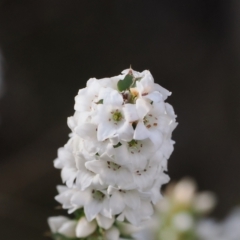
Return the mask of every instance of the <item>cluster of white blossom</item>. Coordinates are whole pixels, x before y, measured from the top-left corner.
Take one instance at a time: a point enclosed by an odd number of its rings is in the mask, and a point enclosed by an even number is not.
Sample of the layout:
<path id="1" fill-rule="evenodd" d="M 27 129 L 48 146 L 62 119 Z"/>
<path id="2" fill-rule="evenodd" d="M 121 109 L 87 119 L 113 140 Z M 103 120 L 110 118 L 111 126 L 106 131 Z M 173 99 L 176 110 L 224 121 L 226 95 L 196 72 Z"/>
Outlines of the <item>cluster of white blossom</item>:
<path id="1" fill-rule="evenodd" d="M 63 209 L 68 209 L 69 214 L 81 209 L 84 213 L 80 220 L 69 223 L 65 217 L 61 219 L 77 229 L 74 232 L 77 237 L 85 237 L 95 232 L 97 225 L 106 230 L 104 235 L 111 234 L 104 239 L 119 240 L 119 231 L 112 226 L 115 220 L 122 221 L 126 220 L 135 226 L 149 218 L 153 213 L 153 206 L 161 197 L 160 189 L 162 185 L 168 182 L 170 178 L 164 173 L 167 169 L 167 161 L 173 150 L 174 143 L 171 139 L 172 132 L 177 125 L 175 120 L 176 116 L 171 105 L 164 101 L 171 93 L 156 83 L 148 69 L 140 73 L 131 69 L 123 70 L 121 75 L 115 77 L 99 79 L 92 78 L 88 80 L 86 88 L 80 89 L 75 99 L 75 112 L 73 116 L 68 118 L 68 125 L 72 132 L 66 145 L 58 150 L 58 157 L 54 162 L 55 167 L 61 169 L 61 177 L 66 186 L 59 186 L 56 200 L 62 204 Z"/>
<path id="2" fill-rule="evenodd" d="M 240 238 L 240 209 L 238 206 L 237 208 L 233 210 L 231 214 L 224 220 L 222 222 L 218 222 L 212 219 L 206 219 L 201 221 L 198 225 L 197 232 L 200 240 L 239 240 Z"/>
<path id="3" fill-rule="evenodd" d="M 195 182 L 189 178 L 185 178 L 176 184 L 170 184 L 167 188 L 163 199 L 156 204 L 156 210 L 154 215 L 152 219 L 145 223 L 139 228 L 135 228 L 131 226 L 125 227 L 124 226 L 124 230 L 130 232 L 134 239 L 139 240 L 167 240 L 194 240 L 199 239 L 196 231 L 198 224 L 199 219 L 211 211 L 214 207 L 216 203 L 215 195 L 209 191 L 199 192 L 195 191 L 197 190 Z M 211 238 L 201 238 L 201 240 L 216 240 L 210 237 Z M 228 240 L 228 238 L 224 239 Z"/>

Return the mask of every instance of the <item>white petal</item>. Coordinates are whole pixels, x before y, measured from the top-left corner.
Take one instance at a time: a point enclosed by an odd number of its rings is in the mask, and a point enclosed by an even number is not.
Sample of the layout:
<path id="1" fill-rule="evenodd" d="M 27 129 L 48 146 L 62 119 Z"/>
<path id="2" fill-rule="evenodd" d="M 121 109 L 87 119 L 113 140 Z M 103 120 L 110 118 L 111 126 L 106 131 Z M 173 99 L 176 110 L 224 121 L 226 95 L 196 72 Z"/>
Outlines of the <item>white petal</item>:
<path id="1" fill-rule="evenodd" d="M 121 94 L 118 91 L 111 89 L 110 90 L 105 92 L 105 96 L 103 96 L 103 105 L 108 104 L 116 106 L 121 106 L 123 102 L 123 98 Z"/>
<path id="2" fill-rule="evenodd" d="M 78 135 L 79 136 L 84 139 L 91 140 L 95 138 L 96 138 L 96 130 L 97 126 L 93 124 L 89 123 L 84 123 L 86 124 L 82 124 L 78 126 L 77 127 L 75 130 Z"/>
<path id="3" fill-rule="evenodd" d="M 152 142 L 156 147 L 160 147 L 162 143 L 163 139 L 162 138 L 162 133 L 158 130 L 154 129 L 156 130 L 152 129 L 154 130 L 149 130 L 149 137 Z"/>
<path id="4" fill-rule="evenodd" d="M 168 96 L 172 95 L 171 94 L 171 92 L 169 92 L 169 91 L 158 84 L 154 84 L 154 86 L 155 90 L 159 91 L 163 96 L 163 100 L 166 100 Z"/>
<path id="5" fill-rule="evenodd" d="M 105 232 L 105 239 L 108 240 L 119 240 L 119 236 L 120 236 L 119 230 L 115 227 L 113 227 Z"/>
<path id="6" fill-rule="evenodd" d="M 67 123 L 68 127 L 72 130 L 75 128 L 76 124 L 74 117 L 72 116 L 73 117 L 68 117 L 67 119 Z"/>
<path id="7" fill-rule="evenodd" d="M 155 102 L 152 104 L 153 108 L 151 110 L 152 115 L 156 116 L 157 117 L 161 115 L 165 115 L 166 113 L 165 102 L 161 102 L 163 101 L 159 102 Z"/>
<path id="8" fill-rule="evenodd" d="M 137 121 L 139 118 L 137 111 L 136 106 L 135 104 L 125 104 L 123 108 L 124 115 L 126 120 L 131 123 L 132 122 Z"/>
<path id="9" fill-rule="evenodd" d="M 125 204 L 131 208 L 134 209 L 136 209 L 140 207 L 140 200 L 139 196 L 136 191 L 127 191 L 125 195 L 124 194 L 125 199 L 123 200 L 125 200 Z"/>
<path id="10" fill-rule="evenodd" d="M 115 215 L 121 213 L 123 210 L 125 206 L 125 204 L 123 199 L 122 194 L 121 194 L 117 191 L 115 191 L 112 195 L 110 199 L 110 207 L 111 213 Z"/>
<path id="11" fill-rule="evenodd" d="M 135 78 L 136 77 L 142 77 L 143 76 L 143 72 L 141 73 L 130 68 L 128 69 L 126 69 L 121 72 L 123 75 L 127 75 L 129 72 L 130 71 L 131 71 Z"/>
<path id="12" fill-rule="evenodd" d="M 173 118 L 176 118 L 176 116 L 173 108 L 169 103 L 165 103 L 167 113 Z"/>
<path id="13" fill-rule="evenodd" d="M 161 190 L 161 186 L 166 183 L 170 180 L 169 176 L 162 172 L 160 172 L 159 177 L 156 179 L 154 184 L 151 190 L 150 189 L 151 193 L 151 200 L 153 204 L 157 204 L 157 203 L 162 197 Z"/>
<path id="14" fill-rule="evenodd" d="M 64 184 L 66 182 L 67 187 L 72 188 L 74 181 L 77 175 L 77 169 L 73 168 L 63 168 L 61 172 L 61 177 Z"/>
<path id="15" fill-rule="evenodd" d="M 62 225 L 61 228 L 57 231 L 61 234 L 67 237 L 72 238 L 76 237 L 76 232 L 75 234 L 76 226 L 77 222 L 75 220 L 71 220 L 67 222 Z"/>
<path id="16" fill-rule="evenodd" d="M 62 185 L 57 185 L 57 189 L 58 193 L 63 193 L 67 191 L 68 189 L 66 186 Z"/>
<path id="17" fill-rule="evenodd" d="M 138 114 L 139 118 L 142 119 L 143 119 L 150 110 L 151 108 L 151 104 L 146 101 L 146 100 L 140 98 L 138 99 L 137 99 L 136 103 L 136 107 Z"/>
<path id="18" fill-rule="evenodd" d="M 133 138 L 137 140 L 142 140 L 148 138 L 149 132 L 146 127 L 142 121 L 139 121 L 134 132 L 134 134 Z"/>
<path id="19" fill-rule="evenodd" d="M 98 97 L 98 101 L 102 100 L 103 98 L 104 100 L 104 104 L 107 104 L 105 103 L 109 104 L 109 98 L 108 98 L 111 93 L 113 90 L 114 89 L 107 87 L 103 87 L 105 88 L 101 88 L 101 90 L 99 92 Z"/>
<path id="20" fill-rule="evenodd" d="M 124 141 L 131 141 L 133 137 L 134 130 L 131 124 L 127 122 L 125 122 L 121 128 L 119 128 L 117 132 L 119 136 L 119 140 L 120 139 Z"/>
<path id="21" fill-rule="evenodd" d="M 76 192 L 71 198 L 71 201 L 72 205 L 73 205 L 79 208 L 83 207 L 89 200 L 90 198 L 90 192 L 88 191 L 80 191 Z"/>
<path id="22" fill-rule="evenodd" d="M 58 169 L 62 169 L 64 166 L 62 162 L 59 158 L 58 158 L 54 160 L 54 167 Z"/>
<path id="23" fill-rule="evenodd" d="M 113 224 L 115 220 L 115 218 L 108 218 L 100 214 L 99 213 L 96 217 L 96 218 L 98 225 L 106 230 L 110 228 Z"/>
<path id="24" fill-rule="evenodd" d="M 127 148 L 125 145 L 122 145 L 120 146 L 116 148 L 115 148 L 111 146 L 111 147 L 109 146 L 107 150 L 107 154 L 111 157 L 114 156 L 114 162 L 120 165 L 129 165 L 129 161 L 128 156 L 129 156 Z"/>
<path id="25" fill-rule="evenodd" d="M 76 182 L 76 184 L 83 192 L 88 186 L 89 188 L 89 186 L 92 182 L 94 175 L 89 172 L 87 170 L 85 171 L 80 171 L 78 174 Z"/>
<path id="26" fill-rule="evenodd" d="M 115 137 L 116 131 L 116 127 L 111 124 L 107 124 L 101 123 L 98 125 L 97 134 L 98 141 L 103 141 L 107 139 L 108 138 L 110 138 Z"/>
<path id="27" fill-rule="evenodd" d="M 110 138 L 109 141 L 109 145 L 112 146 L 117 145 L 119 142 L 119 138 L 117 135 L 116 137 Z"/>
<path id="28" fill-rule="evenodd" d="M 147 98 L 154 102 L 158 102 L 163 101 L 163 97 L 162 94 L 157 91 L 153 91 L 155 92 L 152 92 L 146 95 L 146 99 Z"/>
<path id="29" fill-rule="evenodd" d="M 104 162 L 106 161 L 98 160 L 91 160 L 93 161 L 89 161 L 85 163 L 85 167 L 91 171 L 95 173 L 99 173 L 102 172 L 103 168 L 105 168 L 106 163 Z"/>
<path id="30" fill-rule="evenodd" d="M 118 215 L 117 220 L 123 222 L 124 220 L 124 213 L 120 213 L 122 214 Z"/>
<path id="31" fill-rule="evenodd" d="M 140 220 L 138 216 L 139 214 L 139 208 L 138 210 L 134 210 L 127 208 L 126 208 L 124 212 L 125 214 L 126 219 L 131 223 L 136 226 L 137 225 L 138 225 L 141 220 L 141 218 Z"/>
<path id="32" fill-rule="evenodd" d="M 174 145 L 173 147 L 174 142 L 172 141 L 164 141 L 161 147 L 161 151 L 166 158 L 168 159 L 172 153 L 174 149 Z"/>
<path id="33" fill-rule="evenodd" d="M 88 221 L 92 221 L 97 215 L 101 210 L 102 208 L 102 202 L 94 201 L 96 200 L 92 200 L 84 206 L 84 210 L 86 217 Z"/>
<path id="34" fill-rule="evenodd" d="M 140 207 L 139 211 L 141 215 L 143 220 L 145 219 L 149 219 L 152 215 L 154 212 L 153 207 L 151 203 L 147 201 L 142 201 L 141 204 L 141 209 Z"/>
<path id="35" fill-rule="evenodd" d="M 69 218 L 62 216 L 57 216 L 55 217 L 49 217 L 48 219 L 48 223 L 52 233 L 57 233 L 59 228 L 65 223 L 69 221 Z"/>
<path id="36" fill-rule="evenodd" d="M 96 230 L 97 226 L 97 225 L 96 221 L 94 221 L 88 222 L 85 217 L 82 217 L 78 222 L 76 228 L 76 236 L 80 238 L 84 238 L 90 235 Z"/>

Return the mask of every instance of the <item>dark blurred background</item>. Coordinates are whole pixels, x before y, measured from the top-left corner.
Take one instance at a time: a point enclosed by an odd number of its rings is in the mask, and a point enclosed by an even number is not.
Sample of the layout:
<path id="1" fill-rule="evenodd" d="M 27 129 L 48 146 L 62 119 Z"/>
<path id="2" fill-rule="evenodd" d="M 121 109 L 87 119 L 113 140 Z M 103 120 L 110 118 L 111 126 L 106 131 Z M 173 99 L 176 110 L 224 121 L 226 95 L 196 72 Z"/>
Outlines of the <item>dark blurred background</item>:
<path id="1" fill-rule="evenodd" d="M 53 160 L 56 156 L 57 148 L 65 144 L 69 132 L 65 119 L 73 114 L 74 97 L 90 77 L 100 78 L 117 75 L 131 64 L 134 69 L 139 71 L 149 69 L 158 83 L 173 92 L 168 101 L 173 105 L 178 116 L 179 125 L 174 133 L 173 137 L 176 141 L 175 150 L 169 162 L 169 174 L 174 181 L 186 176 L 191 176 L 195 178 L 201 190 L 211 190 L 217 194 L 219 203 L 214 215 L 222 218 L 229 210 L 240 201 L 239 173 L 240 169 L 240 43 L 240 2 L 236 0 L 188 0 L 124 1 L 104 0 L 98 1 L 70 0 L 36 0 L 8 1 L 0 0 L 0 44 L 2 64 L 0 77 L 1 82 L 0 115 L 1 119 L 0 130 L 0 240 L 33 240 L 44 239 L 43 232 L 48 229 L 46 222 L 47 216 L 60 214 L 54 208 L 58 204 L 53 200 L 56 193 L 55 186 L 61 183 L 59 171 L 53 168 Z"/>

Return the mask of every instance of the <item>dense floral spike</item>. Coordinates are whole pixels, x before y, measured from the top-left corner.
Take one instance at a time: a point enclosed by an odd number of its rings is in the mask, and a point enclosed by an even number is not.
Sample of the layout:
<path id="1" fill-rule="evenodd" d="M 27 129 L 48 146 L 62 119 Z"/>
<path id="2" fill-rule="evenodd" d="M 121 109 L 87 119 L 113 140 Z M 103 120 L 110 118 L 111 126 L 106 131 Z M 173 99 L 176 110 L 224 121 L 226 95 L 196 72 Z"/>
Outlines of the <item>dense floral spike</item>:
<path id="1" fill-rule="evenodd" d="M 108 239 L 107 236 L 111 236 L 111 240 L 119 238 L 119 231 L 112 226 L 115 220 L 122 221 L 126 220 L 135 226 L 150 218 L 153 212 L 153 206 L 161 197 L 160 190 L 161 186 L 169 181 L 169 177 L 164 173 L 167 169 L 167 161 L 173 150 L 174 143 L 171 139 L 172 132 L 177 125 L 174 111 L 171 105 L 164 102 L 171 93 L 156 83 L 148 69 L 140 73 L 131 69 L 123 70 L 121 75 L 115 77 L 99 79 L 91 78 L 87 83 L 87 87 L 79 90 L 78 94 L 75 98 L 74 115 L 68 119 L 68 125 L 72 132 L 66 145 L 58 150 L 58 157 L 54 162 L 55 167 L 61 169 L 62 182 L 67 185 L 58 187 L 59 194 L 55 198 L 70 213 L 83 209 L 84 213 L 82 217 L 70 223 L 71 227 L 76 225 L 75 237 L 85 237 L 90 236 L 98 231 L 97 225 L 101 227 L 103 239 Z M 70 220 L 61 217 L 56 223 L 63 221 L 64 227 Z M 60 234 L 64 232 L 60 228 Z"/>

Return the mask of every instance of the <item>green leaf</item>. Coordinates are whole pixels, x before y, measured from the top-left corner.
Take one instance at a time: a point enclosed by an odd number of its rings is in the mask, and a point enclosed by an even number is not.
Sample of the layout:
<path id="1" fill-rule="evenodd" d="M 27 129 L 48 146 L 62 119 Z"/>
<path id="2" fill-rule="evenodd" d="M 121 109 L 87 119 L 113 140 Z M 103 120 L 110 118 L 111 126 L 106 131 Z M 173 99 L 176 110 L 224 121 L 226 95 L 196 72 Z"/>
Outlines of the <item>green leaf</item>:
<path id="1" fill-rule="evenodd" d="M 141 77 L 137 77 L 139 78 L 134 78 L 133 81 L 133 83 L 131 87 L 133 88 L 136 87 L 136 82 L 141 80 L 143 78 Z"/>
<path id="2" fill-rule="evenodd" d="M 133 82 L 134 77 L 132 75 L 128 74 L 127 74 L 123 80 L 119 80 L 117 84 L 118 90 L 121 92 L 125 91 L 125 90 L 129 89 Z"/>
<path id="3" fill-rule="evenodd" d="M 120 142 L 117 144 L 112 146 L 115 148 L 120 147 L 122 144 Z"/>
<path id="4" fill-rule="evenodd" d="M 101 99 L 97 102 L 95 103 L 97 104 L 103 104 L 103 99 Z"/>
<path id="5" fill-rule="evenodd" d="M 75 211 L 73 213 L 75 217 L 76 220 L 77 218 L 77 220 L 84 216 L 85 216 L 85 214 L 83 208 L 79 209 L 78 209 Z"/>

